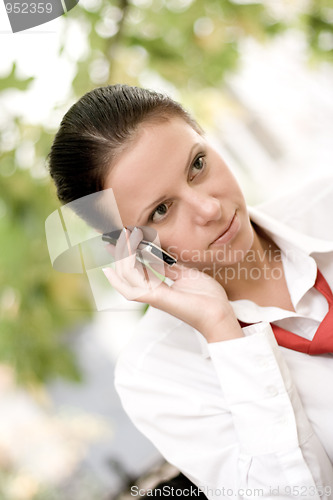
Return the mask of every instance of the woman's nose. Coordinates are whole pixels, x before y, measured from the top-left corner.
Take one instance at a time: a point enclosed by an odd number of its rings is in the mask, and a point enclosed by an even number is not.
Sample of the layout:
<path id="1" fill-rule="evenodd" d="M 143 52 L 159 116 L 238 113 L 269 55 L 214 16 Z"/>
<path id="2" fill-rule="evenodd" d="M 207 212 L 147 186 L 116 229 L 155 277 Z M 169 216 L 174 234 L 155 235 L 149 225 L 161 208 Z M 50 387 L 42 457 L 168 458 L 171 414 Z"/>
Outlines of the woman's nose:
<path id="1" fill-rule="evenodd" d="M 204 225 L 211 221 L 215 221 L 220 219 L 222 214 L 221 205 L 219 200 L 215 197 L 204 194 L 197 193 L 192 191 L 192 195 L 190 201 L 194 219 L 197 224 Z"/>

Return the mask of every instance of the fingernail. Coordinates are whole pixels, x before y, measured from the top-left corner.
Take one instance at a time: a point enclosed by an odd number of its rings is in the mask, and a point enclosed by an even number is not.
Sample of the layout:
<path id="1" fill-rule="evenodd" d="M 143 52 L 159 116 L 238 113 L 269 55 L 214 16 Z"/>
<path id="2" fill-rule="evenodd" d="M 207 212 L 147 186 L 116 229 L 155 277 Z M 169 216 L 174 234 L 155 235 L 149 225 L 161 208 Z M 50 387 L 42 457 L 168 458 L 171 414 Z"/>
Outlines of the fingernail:
<path id="1" fill-rule="evenodd" d="M 137 231 L 139 229 L 135 226 L 133 230 L 133 231 Z"/>

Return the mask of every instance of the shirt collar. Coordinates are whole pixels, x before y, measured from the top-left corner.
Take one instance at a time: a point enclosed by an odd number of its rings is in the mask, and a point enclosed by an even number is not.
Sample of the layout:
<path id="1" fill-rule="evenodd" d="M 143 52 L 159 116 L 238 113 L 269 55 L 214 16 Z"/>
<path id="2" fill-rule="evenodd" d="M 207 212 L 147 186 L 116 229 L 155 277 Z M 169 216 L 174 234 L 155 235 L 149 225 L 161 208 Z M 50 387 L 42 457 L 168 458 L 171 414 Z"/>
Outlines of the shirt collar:
<path id="1" fill-rule="evenodd" d="M 309 236 L 285 224 L 266 214 L 258 208 L 248 207 L 249 216 L 252 221 L 265 230 L 265 231 L 275 242 L 280 248 L 288 249 L 289 248 L 293 249 L 297 248 L 309 255 L 313 253 L 324 253 L 333 251 L 333 242 Z"/>

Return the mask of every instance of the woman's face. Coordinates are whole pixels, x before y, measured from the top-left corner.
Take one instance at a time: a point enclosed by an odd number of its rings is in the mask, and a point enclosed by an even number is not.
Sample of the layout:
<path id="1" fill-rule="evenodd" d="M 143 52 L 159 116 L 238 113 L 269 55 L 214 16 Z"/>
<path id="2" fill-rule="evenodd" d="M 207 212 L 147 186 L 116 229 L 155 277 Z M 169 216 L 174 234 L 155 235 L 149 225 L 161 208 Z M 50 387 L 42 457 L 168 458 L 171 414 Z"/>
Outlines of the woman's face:
<path id="1" fill-rule="evenodd" d="M 243 195 L 235 179 L 218 153 L 208 144 L 206 140 L 181 118 L 175 116 L 166 122 L 144 124 L 131 147 L 122 153 L 106 178 L 104 189 L 112 187 L 124 226 L 150 226 L 157 231 L 162 247 L 176 257 L 180 263 L 206 271 L 218 265 L 231 265 L 243 259 L 253 242 L 253 230 L 250 223 Z"/>

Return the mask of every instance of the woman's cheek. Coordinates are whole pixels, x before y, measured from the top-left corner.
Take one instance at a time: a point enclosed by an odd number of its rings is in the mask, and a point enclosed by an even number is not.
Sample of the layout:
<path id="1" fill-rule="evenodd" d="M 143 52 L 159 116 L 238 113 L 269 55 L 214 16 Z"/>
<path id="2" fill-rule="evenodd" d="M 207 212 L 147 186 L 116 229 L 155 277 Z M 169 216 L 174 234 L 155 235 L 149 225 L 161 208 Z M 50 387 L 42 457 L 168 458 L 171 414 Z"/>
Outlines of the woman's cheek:
<path id="1" fill-rule="evenodd" d="M 186 265 L 187 264 L 191 264 L 192 265 L 201 261 L 201 258 L 199 250 L 191 250 L 184 248 L 177 250 L 177 260 L 181 263 Z"/>

